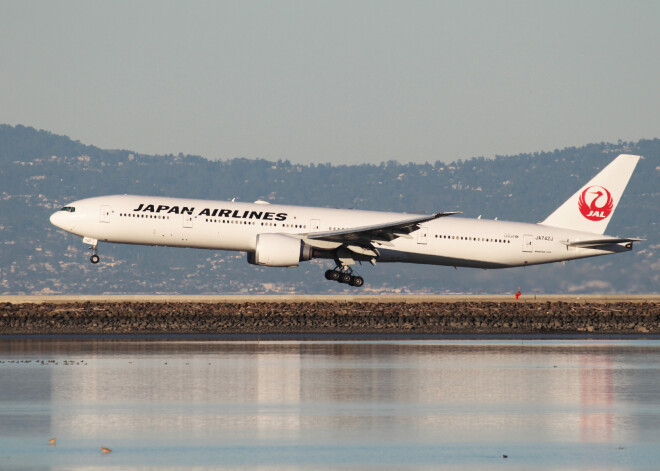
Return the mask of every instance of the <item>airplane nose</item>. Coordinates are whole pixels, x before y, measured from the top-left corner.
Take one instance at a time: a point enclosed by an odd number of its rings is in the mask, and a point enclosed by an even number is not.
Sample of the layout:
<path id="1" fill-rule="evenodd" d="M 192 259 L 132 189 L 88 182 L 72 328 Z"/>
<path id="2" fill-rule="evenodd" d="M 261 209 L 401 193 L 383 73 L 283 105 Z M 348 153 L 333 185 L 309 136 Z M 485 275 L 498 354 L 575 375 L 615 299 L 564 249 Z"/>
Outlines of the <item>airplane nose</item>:
<path id="1" fill-rule="evenodd" d="M 63 220 L 63 216 L 64 216 L 61 211 L 57 211 L 50 216 L 50 223 L 57 227 L 62 228 Z"/>

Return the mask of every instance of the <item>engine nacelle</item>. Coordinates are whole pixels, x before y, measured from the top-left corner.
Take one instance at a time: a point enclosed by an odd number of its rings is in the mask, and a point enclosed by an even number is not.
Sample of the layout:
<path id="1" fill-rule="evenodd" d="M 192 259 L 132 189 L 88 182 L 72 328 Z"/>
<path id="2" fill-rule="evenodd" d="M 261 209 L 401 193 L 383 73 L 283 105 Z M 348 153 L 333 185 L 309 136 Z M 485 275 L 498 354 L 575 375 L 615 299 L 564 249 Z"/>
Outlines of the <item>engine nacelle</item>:
<path id="1" fill-rule="evenodd" d="M 312 247 L 306 244 L 300 239 L 281 234 L 258 234 L 256 242 L 256 251 L 247 253 L 247 259 L 248 263 L 262 266 L 285 267 L 294 267 L 298 266 L 300 261 L 310 260 L 312 257 Z"/>

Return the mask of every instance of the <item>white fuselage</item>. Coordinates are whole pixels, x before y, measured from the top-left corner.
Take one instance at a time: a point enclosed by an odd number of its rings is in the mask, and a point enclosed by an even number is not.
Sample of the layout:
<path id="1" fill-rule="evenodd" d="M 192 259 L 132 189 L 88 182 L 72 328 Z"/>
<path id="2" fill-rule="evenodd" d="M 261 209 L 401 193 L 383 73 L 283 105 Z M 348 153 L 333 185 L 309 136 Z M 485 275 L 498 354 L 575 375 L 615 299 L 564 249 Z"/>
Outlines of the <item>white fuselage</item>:
<path id="1" fill-rule="evenodd" d="M 80 200 L 70 204 L 76 212 L 59 211 L 53 214 L 50 222 L 68 232 L 102 242 L 181 247 L 252 252 L 256 247 L 258 235 L 270 233 L 295 235 L 302 238 L 306 235 L 403 221 L 410 218 L 410 214 L 253 203 L 126 195 L 115 195 Z M 569 243 L 608 237 L 598 234 L 576 231 L 538 224 L 462 218 L 451 216 L 425 222 L 407 238 L 399 237 L 386 244 L 375 243 L 379 253 L 378 262 L 401 262 L 482 268 L 500 268 L 547 263 L 627 251 L 631 249 L 622 244 L 615 244 L 594 248 L 568 246 Z"/>

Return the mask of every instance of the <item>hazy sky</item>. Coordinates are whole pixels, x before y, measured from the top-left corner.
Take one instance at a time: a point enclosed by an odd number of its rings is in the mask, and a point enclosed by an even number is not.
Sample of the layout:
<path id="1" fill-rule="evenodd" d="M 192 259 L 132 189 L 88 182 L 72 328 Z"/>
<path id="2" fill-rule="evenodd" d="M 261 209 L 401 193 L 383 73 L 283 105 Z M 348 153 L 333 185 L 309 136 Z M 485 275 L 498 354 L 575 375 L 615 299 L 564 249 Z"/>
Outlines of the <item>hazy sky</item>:
<path id="1" fill-rule="evenodd" d="M 422 162 L 546 150 L 595 142 L 660 137 L 660 3 L 656 1 L 396 1 L 164 1 L 0 1 L 0 123 L 29 125 L 104 148 L 122 148 L 144 153 L 191 153 L 214 159 L 240 157 L 340 163 L 378 162 L 390 160 Z"/>

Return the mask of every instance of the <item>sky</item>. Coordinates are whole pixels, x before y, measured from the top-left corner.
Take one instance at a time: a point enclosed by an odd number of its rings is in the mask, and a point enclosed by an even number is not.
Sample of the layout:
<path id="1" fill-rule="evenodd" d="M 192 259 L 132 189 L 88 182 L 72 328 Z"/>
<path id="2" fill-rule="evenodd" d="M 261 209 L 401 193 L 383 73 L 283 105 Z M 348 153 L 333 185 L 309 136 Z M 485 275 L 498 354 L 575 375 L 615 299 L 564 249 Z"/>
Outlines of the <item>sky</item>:
<path id="1" fill-rule="evenodd" d="M 251 158 L 286 159 L 296 163 L 325 163 L 432 162 L 551 150 L 597 142 L 633 141 L 660 136 L 660 1 L 497 1 L 342 1 L 138 1 L 0 1 L 0 123 L 35 127 L 106 149 L 126 149 L 145 154 L 196 154 L 211 159 Z"/>

